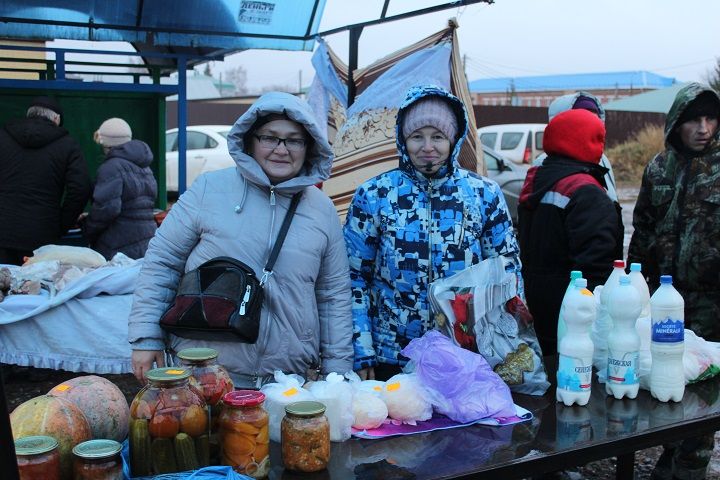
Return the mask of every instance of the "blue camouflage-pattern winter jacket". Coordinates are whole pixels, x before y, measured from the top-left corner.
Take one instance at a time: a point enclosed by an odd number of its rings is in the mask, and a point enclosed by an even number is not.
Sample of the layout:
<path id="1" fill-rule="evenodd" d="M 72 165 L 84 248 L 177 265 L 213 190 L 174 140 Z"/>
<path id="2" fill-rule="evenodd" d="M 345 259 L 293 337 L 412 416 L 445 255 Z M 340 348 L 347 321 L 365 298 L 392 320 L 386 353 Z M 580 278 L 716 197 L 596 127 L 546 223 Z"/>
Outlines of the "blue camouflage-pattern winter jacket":
<path id="1" fill-rule="evenodd" d="M 468 123 L 463 104 L 456 97 L 437 87 L 412 87 L 399 110 L 396 126 L 399 168 L 378 175 L 358 187 L 348 211 L 344 232 L 349 257 L 352 292 L 353 336 L 355 354 L 354 369 L 372 367 L 380 363 L 405 365 L 407 359 L 399 353 L 413 339 L 419 337 L 433 327 L 429 312 L 428 285 L 434 280 L 452 275 L 487 258 L 500 255 L 508 257 L 509 269 L 520 272 L 519 250 L 506 202 L 497 183 L 474 173 L 460 168 L 457 159 L 467 132 Z M 428 95 L 437 95 L 447 98 L 457 115 L 460 135 L 447 163 L 430 179 L 415 169 L 407 153 L 401 127 L 404 115 L 411 104 Z"/>

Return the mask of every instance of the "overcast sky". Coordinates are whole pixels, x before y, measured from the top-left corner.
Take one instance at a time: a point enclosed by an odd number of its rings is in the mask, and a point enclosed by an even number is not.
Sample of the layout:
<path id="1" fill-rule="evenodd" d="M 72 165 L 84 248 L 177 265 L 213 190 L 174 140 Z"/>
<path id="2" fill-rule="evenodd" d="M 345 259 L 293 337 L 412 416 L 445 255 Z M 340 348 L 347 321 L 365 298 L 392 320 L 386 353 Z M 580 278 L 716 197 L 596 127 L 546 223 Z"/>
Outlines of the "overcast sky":
<path id="1" fill-rule="evenodd" d="M 593 1 L 571 0 L 497 0 L 493 5 L 479 4 L 365 28 L 360 39 L 359 66 L 364 66 L 445 27 L 449 17 L 457 17 L 460 27 L 458 31 L 461 51 L 466 56 L 468 80 L 490 77 L 646 70 L 683 81 L 698 80 L 702 82 L 720 54 L 719 22 L 720 16 L 720 0 L 609 0 Z M 268 85 L 282 85 L 297 87 L 301 70 L 303 86 L 309 86 L 313 76 L 309 52 L 244 51 L 212 65 L 215 72 L 241 65 L 247 70 L 247 86 L 253 89 Z M 377 18 L 382 8 L 382 0 L 327 0 L 320 31 Z M 387 16 L 447 1 L 391 0 Z M 348 34 L 342 33 L 326 37 L 329 45 L 347 64 L 348 58 Z"/>

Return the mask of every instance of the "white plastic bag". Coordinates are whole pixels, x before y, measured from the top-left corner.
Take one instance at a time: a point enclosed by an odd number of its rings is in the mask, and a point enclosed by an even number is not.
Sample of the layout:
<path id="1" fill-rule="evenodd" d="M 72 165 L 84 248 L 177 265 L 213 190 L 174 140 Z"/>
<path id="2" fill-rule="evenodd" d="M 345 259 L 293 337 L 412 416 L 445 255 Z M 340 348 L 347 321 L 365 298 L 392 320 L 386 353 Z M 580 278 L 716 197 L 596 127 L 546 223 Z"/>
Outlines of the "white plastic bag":
<path id="1" fill-rule="evenodd" d="M 389 379 L 386 383 L 383 392 L 383 397 L 388 409 L 388 416 L 393 419 L 408 424 L 415 425 L 417 421 L 424 421 L 432 418 L 432 406 L 427 393 L 415 374 L 397 374 Z"/>
<path id="2" fill-rule="evenodd" d="M 261 387 L 261 391 L 266 395 L 264 406 L 268 413 L 269 417 L 269 435 L 271 440 L 277 442 L 281 442 L 281 422 L 285 414 L 285 406 L 291 403 L 302 401 L 313 401 L 316 399 L 310 391 L 302 388 L 304 380 L 296 375 L 287 375 L 277 369 L 274 373 L 275 383 L 269 383 Z"/>
<path id="3" fill-rule="evenodd" d="M 313 382 L 309 387 L 309 391 L 313 394 L 316 400 L 322 403 L 326 406 L 325 414 L 328 419 L 330 427 L 330 440 L 334 442 L 341 442 L 347 440 L 351 437 L 352 432 L 351 428 L 353 424 L 353 390 L 350 384 L 344 381 L 343 376 L 333 372 L 327 375 L 326 380 Z"/>
<path id="4" fill-rule="evenodd" d="M 33 256 L 29 257 L 25 265 L 28 265 L 39 262 L 56 260 L 62 263 L 73 265 L 82 268 L 93 268 L 103 266 L 106 262 L 105 258 L 99 253 L 89 248 L 61 245 L 45 245 L 33 251 Z"/>
<path id="5" fill-rule="evenodd" d="M 349 372 L 344 375 L 348 379 L 353 391 L 353 395 L 352 410 L 354 419 L 352 426 L 357 429 L 371 429 L 376 428 L 383 424 L 388 416 L 388 409 L 383 398 L 383 391 L 385 386 L 385 382 L 373 380 L 361 380 L 359 376 L 354 372 Z"/>

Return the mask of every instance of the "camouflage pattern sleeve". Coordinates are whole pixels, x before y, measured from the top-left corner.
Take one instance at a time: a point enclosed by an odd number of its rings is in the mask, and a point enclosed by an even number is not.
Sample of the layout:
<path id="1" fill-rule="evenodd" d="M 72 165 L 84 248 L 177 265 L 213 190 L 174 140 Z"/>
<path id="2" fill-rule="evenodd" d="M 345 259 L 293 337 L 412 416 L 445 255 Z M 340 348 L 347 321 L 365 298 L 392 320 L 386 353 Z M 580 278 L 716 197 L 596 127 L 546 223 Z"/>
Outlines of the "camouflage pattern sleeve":
<path id="1" fill-rule="evenodd" d="M 658 272 L 659 268 L 656 260 L 650 251 L 651 247 L 655 242 L 655 225 L 656 221 L 651 199 L 652 187 L 652 183 L 650 180 L 649 170 L 654 161 L 651 161 L 644 171 L 641 186 L 633 213 L 633 226 L 634 230 L 630 241 L 627 262 L 629 264 L 634 262 L 641 263 L 643 275 L 647 278 L 652 279 L 658 278 Z"/>
<path id="2" fill-rule="evenodd" d="M 349 260 L 349 267 L 351 283 L 354 357 L 354 370 L 377 366 L 376 352 L 373 345 L 372 330 L 373 318 L 370 294 L 374 276 L 374 267 L 378 246 L 378 230 L 375 216 L 372 211 L 374 205 L 368 194 L 368 190 L 360 186 L 354 196 L 348 211 L 343 232 Z"/>
<path id="3" fill-rule="evenodd" d="M 524 300 L 524 286 L 521 271 L 519 248 L 508 207 L 498 183 L 486 181 L 482 196 L 483 209 L 490 214 L 485 222 L 481 239 L 481 244 L 483 259 L 498 256 L 504 256 L 510 261 L 506 263 L 506 270 L 515 272 L 518 280 L 518 295 Z"/>

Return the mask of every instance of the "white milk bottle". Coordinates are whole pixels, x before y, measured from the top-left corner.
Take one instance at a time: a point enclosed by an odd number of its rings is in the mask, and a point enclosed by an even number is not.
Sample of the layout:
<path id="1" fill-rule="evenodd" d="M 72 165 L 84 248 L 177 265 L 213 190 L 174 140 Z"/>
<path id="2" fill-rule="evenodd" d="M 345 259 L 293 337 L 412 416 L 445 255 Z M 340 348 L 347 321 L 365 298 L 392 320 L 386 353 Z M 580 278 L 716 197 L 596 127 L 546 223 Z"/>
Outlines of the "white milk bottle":
<path id="1" fill-rule="evenodd" d="M 651 329 L 651 344 L 650 349 L 652 361 L 650 376 L 650 391 L 652 396 L 662 402 L 673 401 L 680 402 L 684 393 L 685 381 L 683 364 L 684 342 L 684 301 L 682 297 L 672 284 L 672 276 L 663 274 L 660 278 L 660 286 L 652 296 L 650 300 L 651 316 L 652 320 Z"/>
<path id="2" fill-rule="evenodd" d="M 642 305 L 642 309 L 640 317 L 650 317 L 650 295 L 648 286 L 644 276 L 641 272 L 642 268 L 640 263 L 630 263 L 630 272 L 629 276 L 632 284 L 639 292 Z"/>
<path id="3" fill-rule="evenodd" d="M 625 261 L 616 259 L 613 263 L 613 269 L 605 283 L 600 294 L 600 303 L 597 316 L 597 320 L 593 326 L 594 355 L 594 364 L 598 372 L 598 376 L 601 381 L 605 381 L 604 377 L 607 370 L 607 341 L 609 333 L 612 328 L 612 320 L 608 312 L 608 300 L 611 293 L 619 284 L 619 277 L 625 274 Z"/>
<path id="4" fill-rule="evenodd" d="M 557 344 L 558 346 L 561 340 L 564 336 L 566 332 L 566 326 L 563 314 L 563 311 L 561 307 L 558 319 L 557 334 Z M 568 294 L 574 287 L 575 280 L 582 277 L 582 272 L 577 270 L 573 270 L 570 274 L 570 281 L 566 290 L 565 295 L 563 298 L 563 304 Z"/>
<path id="5" fill-rule="evenodd" d="M 593 356 L 593 343 L 590 337 L 590 327 L 596 316 L 596 308 L 594 296 L 587 288 L 587 279 L 580 278 L 575 281 L 575 287 L 567 296 L 562 306 L 567 329 L 566 333 L 558 346 L 559 360 L 557 374 L 556 400 L 567 406 L 575 404 L 582 406 L 586 405 L 590 397 L 591 391 L 592 360 Z"/>
<path id="6" fill-rule="evenodd" d="M 619 278 L 625 274 L 625 262 L 622 260 L 615 260 L 613 263 L 613 270 L 605 283 L 600 295 L 601 304 L 607 309 L 610 295 L 614 289 L 618 287 L 619 283 Z"/>
<path id="7" fill-rule="evenodd" d="M 636 398 L 639 388 L 638 372 L 639 368 L 639 360 L 640 338 L 636 330 L 636 323 L 642 309 L 640 296 L 636 288 L 632 286 L 629 276 L 624 275 L 619 278 L 619 286 L 613 289 L 610 295 L 608 307 L 613 326 L 608 336 L 608 357 L 606 389 L 606 393 L 618 399 L 625 397 L 632 399 Z"/>

